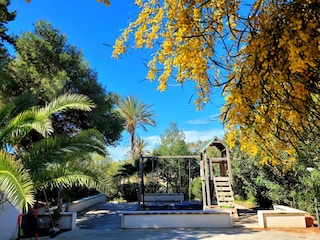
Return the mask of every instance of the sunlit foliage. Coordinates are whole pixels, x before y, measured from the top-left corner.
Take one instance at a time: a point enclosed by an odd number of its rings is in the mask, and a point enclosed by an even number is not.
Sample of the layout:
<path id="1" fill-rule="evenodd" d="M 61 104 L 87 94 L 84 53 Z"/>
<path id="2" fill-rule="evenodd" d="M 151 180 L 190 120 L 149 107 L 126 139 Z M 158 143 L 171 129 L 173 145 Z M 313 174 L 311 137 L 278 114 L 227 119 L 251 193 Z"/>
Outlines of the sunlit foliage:
<path id="1" fill-rule="evenodd" d="M 158 90 L 165 91 L 169 80 L 173 79 L 182 85 L 187 81 L 193 81 L 198 95 L 195 104 L 200 110 L 210 99 L 213 87 L 224 86 L 226 104 L 222 111 L 222 116 L 228 132 L 228 143 L 232 146 L 236 138 L 241 142 L 241 150 L 251 155 L 261 155 L 263 163 L 277 164 L 284 159 L 287 165 L 296 160 L 295 155 L 298 144 L 310 141 L 308 132 L 313 132 L 312 136 L 319 136 L 319 92 L 320 88 L 319 79 L 320 34 L 319 27 L 320 0 L 256 0 L 250 5 L 247 1 L 225 0 L 194 0 L 190 1 L 182 0 L 135 0 L 141 10 L 136 20 L 132 21 L 115 43 L 113 57 L 117 58 L 127 50 L 133 42 L 136 48 L 152 48 L 154 52 L 148 65 L 149 69 L 147 77 L 151 80 L 159 80 Z"/>
<path id="2" fill-rule="evenodd" d="M 229 76 L 229 82 L 225 89 L 226 93 L 225 119 L 229 132 L 228 141 L 233 145 L 236 130 L 240 140 L 241 144 L 241 150 L 253 155 L 261 155 L 263 163 L 278 164 L 284 157 L 288 163 L 295 161 L 296 149 L 300 142 L 307 143 L 311 132 L 315 132 L 319 137 L 319 123 L 320 117 L 319 92 L 320 88 L 319 81 L 320 34 L 319 30 L 320 8 L 320 1 L 316 0 L 308 1 L 295 1 L 288 3 L 271 3 L 263 8 L 257 15 L 250 20 L 250 30 L 242 40 L 246 45 L 240 51 L 240 57 L 235 61 L 233 74 Z M 320 142 L 317 138 L 313 140 Z"/>

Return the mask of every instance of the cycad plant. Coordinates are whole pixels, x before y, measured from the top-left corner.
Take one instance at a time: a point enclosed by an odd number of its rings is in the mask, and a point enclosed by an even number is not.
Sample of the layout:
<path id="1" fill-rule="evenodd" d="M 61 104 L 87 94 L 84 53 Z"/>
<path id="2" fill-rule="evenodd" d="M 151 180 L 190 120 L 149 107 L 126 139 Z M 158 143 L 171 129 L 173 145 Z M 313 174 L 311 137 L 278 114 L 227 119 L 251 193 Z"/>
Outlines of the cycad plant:
<path id="1" fill-rule="evenodd" d="M 78 185 L 91 187 L 101 191 L 106 192 L 110 185 L 94 168 L 90 169 L 86 168 L 87 164 L 90 160 L 90 154 L 94 153 L 105 154 L 105 149 L 102 137 L 100 133 L 94 130 L 80 131 L 72 136 L 64 135 L 55 136 L 53 133 L 52 123 L 49 117 L 53 114 L 60 114 L 70 109 L 89 111 L 94 107 L 94 103 L 89 100 L 86 96 L 80 95 L 68 94 L 59 97 L 43 107 L 35 107 L 33 102 L 28 97 L 22 96 L 16 99 L 10 103 L 0 107 L 0 192 L 4 193 L 8 201 L 21 211 L 25 211 L 32 207 L 35 201 L 35 191 L 47 188 L 51 188 L 59 186 L 67 186 Z M 32 144 L 27 148 L 23 148 L 20 143 L 31 131 L 35 131 L 42 136 L 41 140 Z"/>

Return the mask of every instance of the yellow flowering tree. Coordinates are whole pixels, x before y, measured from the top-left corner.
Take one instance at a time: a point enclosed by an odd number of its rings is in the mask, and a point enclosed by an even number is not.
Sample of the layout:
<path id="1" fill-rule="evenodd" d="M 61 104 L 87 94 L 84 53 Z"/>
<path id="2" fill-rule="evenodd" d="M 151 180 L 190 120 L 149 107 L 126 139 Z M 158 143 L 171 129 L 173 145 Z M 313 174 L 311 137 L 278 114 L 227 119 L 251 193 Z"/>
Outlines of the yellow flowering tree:
<path id="1" fill-rule="evenodd" d="M 196 107 L 201 108 L 208 101 L 212 92 L 212 87 L 216 79 L 213 71 L 217 65 L 226 69 L 229 56 L 225 53 L 231 49 L 226 46 L 225 38 L 230 29 L 235 29 L 236 18 L 237 16 L 238 2 L 234 0 L 225 0 L 207 1 L 199 0 L 193 1 L 181 0 L 177 1 L 169 0 L 164 1 L 154 0 L 147 1 L 137 0 L 135 3 L 142 9 L 135 21 L 130 23 L 128 27 L 116 41 L 113 53 L 113 57 L 117 58 L 124 53 L 130 44 L 130 36 L 134 36 L 134 43 L 137 48 L 153 48 L 157 50 L 148 64 L 149 70 L 147 77 L 151 81 L 157 79 L 159 83 L 158 89 L 165 92 L 169 78 L 174 77 L 175 81 L 182 85 L 187 80 L 194 81 L 197 94 Z M 220 44 L 225 44 L 226 48 L 218 50 Z M 218 58 L 224 55 L 224 59 Z"/>
<path id="2" fill-rule="evenodd" d="M 151 48 L 156 50 L 149 64 L 148 79 L 159 81 L 158 90 L 165 91 L 169 80 L 173 79 L 182 85 L 187 81 L 194 81 L 198 97 L 195 103 L 200 110 L 211 97 L 213 87 L 223 85 L 226 103 L 222 111 L 222 117 L 226 125 L 228 142 L 232 148 L 237 138 L 240 142 L 241 150 L 251 155 L 260 155 L 264 163 L 278 164 L 285 159 L 285 165 L 295 161 L 295 153 L 299 144 L 309 141 L 308 135 L 319 136 L 319 105 L 320 23 L 320 0 L 257 0 L 248 5 L 245 1 L 235 0 L 135 0 L 141 10 L 135 21 L 131 22 L 116 41 L 113 53 L 115 58 L 124 53 L 133 41 L 136 48 Z M 221 70 L 220 78 L 216 73 Z"/>
<path id="3" fill-rule="evenodd" d="M 281 162 L 289 165 L 296 161 L 295 154 L 300 144 L 309 144 L 310 140 L 318 141 L 319 133 L 320 108 L 319 101 L 320 32 L 319 24 L 320 14 L 320 0 L 295 1 L 273 1 L 263 7 L 258 14 L 250 19 L 250 30 L 243 38 L 244 46 L 239 52 L 240 57 L 234 61 L 233 72 L 229 77 L 229 82 L 225 87 L 226 99 L 226 104 L 223 110 L 224 118 L 228 131 L 228 141 L 231 145 L 235 142 L 236 136 L 241 144 L 241 149 L 251 155 L 261 155 L 263 163 L 279 164 Z"/>

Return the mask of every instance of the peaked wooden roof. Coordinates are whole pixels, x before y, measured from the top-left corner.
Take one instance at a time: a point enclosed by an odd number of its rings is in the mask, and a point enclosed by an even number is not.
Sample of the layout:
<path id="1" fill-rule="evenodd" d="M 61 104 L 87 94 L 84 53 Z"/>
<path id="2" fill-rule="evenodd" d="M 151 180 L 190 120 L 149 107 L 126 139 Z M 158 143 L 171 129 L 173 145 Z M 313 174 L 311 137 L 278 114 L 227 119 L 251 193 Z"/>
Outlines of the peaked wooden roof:
<path id="1" fill-rule="evenodd" d="M 221 140 L 217 137 L 213 137 L 212 139 L 207 141 L 198 151 L 199 154 L 203 153 L 209 146 L 214 146 L 218 148 L 221 152 L 225 150 L 231 151 L 229 149 L 224 142 L 224 141 Z"/>

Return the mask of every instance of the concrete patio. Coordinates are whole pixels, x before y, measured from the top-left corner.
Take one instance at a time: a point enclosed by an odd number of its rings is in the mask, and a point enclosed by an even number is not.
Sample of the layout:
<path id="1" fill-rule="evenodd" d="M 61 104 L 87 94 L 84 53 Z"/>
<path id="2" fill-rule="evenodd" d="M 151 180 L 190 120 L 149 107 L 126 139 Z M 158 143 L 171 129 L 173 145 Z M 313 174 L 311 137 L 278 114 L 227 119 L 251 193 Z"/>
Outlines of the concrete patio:
<path id="1" fill-rule="evenodd" d="M 140 239 L 160 240 L 169 239 L 183 239 L 188 240 L 203 239 L 207 240 L 211 239 L 218 240 L 232 239 L 239 240 L 251 240 L 255 239 L 264 240 L 264 239 L 299 240 L 303 239 L 318 240 L 320 236 L 320 230 L 315 227 L 303 229 L 267 229 L 259 228 L 257 216 L 255 212 L 244 208 L 239 210 L 239 218 L 234 220 L 234 228 L 230 229 L 121 229 L 121 213 L 124 211 L 134 211 L 138 208 L 136 203 L 102 203 L 97 205 L 89 210 L 78 216 L 76 229 L 58 234 L 54 239 L 61 240 L 66 240 L 109 239 L 131 239 L 129 240 Z"/>

